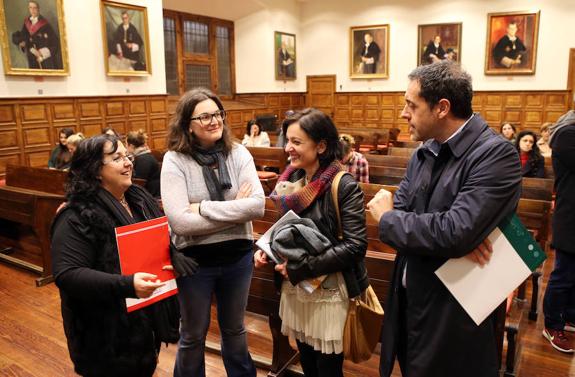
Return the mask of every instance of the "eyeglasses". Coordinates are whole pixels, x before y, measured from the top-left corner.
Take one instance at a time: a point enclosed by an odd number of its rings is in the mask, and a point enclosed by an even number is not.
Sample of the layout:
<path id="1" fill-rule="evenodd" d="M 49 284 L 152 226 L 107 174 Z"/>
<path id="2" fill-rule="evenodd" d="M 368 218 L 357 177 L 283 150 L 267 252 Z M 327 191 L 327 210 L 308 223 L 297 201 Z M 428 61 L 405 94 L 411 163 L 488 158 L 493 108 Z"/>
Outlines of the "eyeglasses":
<path id="1" fill-rule="evenodd" d="M 104 165 L 111 163 L 120 164 L 124 163 L 126 161 L 133 163 L 135 159 L 133 155 L 131 154 L 127 154 L 129 155 L 119 155 L 111 160 L 107 161 L 104 161 L 103 164 Z"/>
<path id="2" fill-rule="evenodd" d="M 211 114 L 207 113 L 203 113 L 195 117 L 190 118 L 191 121 L 195 120 L 199 120 L 201 125 L 205 127 L 209 126 L 212 122 L 212 119 L 215 117 L 218 122 L 224 121 L 226 117 L 226 113 L 224 110 L 220 110 Z"/>

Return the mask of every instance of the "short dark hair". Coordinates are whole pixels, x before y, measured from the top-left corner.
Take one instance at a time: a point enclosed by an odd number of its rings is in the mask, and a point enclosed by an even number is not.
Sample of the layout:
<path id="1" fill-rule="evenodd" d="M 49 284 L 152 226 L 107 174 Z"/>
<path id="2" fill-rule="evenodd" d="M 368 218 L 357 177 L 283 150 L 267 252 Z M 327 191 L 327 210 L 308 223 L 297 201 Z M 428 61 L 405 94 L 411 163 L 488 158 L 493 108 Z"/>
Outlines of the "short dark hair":
<path id="1" fill-rule="evenodd" d="M 336 160 L 341 160 L 343 156 L 342 146 L 339 139 L 338 131 L 331 118 L 321 111 L 314 108 L 308 108 L 296 112 L 283 122 L 282 131 L 284 135 L 287 135 L 287 130 L 289 126 L 297 122 L 305 133 L 315 142 L 319 144 L 323 139 L 326 143 L 326 148 L 325 152 L 319 155 L 319 160 L 320 166 L 324 167 Z"/>
<path id="2" fill-rule="evenodd" d="M 192 155 L 193 147 L 198 145 L 196 138 L 190 130 L 190 120 L 196 107 L 199 103 L 209 99 L 215 102 L 217 106 L 220 110 L 225 110 L 221 101 L 216 95 L 206 88 L 194 88 L 185 93 L 179 100 L 176 107 L 175 114 L 170 124 L 170 128 L 167 139 L 167 146 L 168 150 L 190 155 Z M 223 120 L 223 132 L 222 137 L 217 143 L 223 144 L 225 153 L 229 153 L 232 149 L 233 143 L 230 131 L 227 125 L 227 119 Z"/>
<path id="3" fill-rule="evenodd" d="M 110 131 L 117 137 L 119 137 L 119 134 L 111 127 L 104 127 L 101 133 L 103 134 L 107 134 L 109 130 Z"/>
<path id="4" fill-rule="evenodd" d="M 252 119 L 247 122 L 246 133 L 246 135 L 251 135 L 251 126 L 255 124 L 256 125 L 258 126 L 258 131 L 256 136 L 260 135 L 262 130 L 260 125 L 259 125 L 255 119 Z"/>
<path id="5" fill-rule="evenodd" d="M 63 134 L 67 137 L 65 138 L 67 138 L 73 134 L 74 134 L 74 130 L 71 128 L 67 127 L 60 129 L 60 130 L 58 135 Z"/>
<path id="6" fill-rule="evenodd" d="M 104 149 L 107 142 L 111 142 L 113 147 L 112 154 L 117 150 L 119 139 L 115 136 L 104 134 L 86 139 L 79 143 L 75 152 L 72 157 L 66 188 L 67 199 L 69 202 L 80 201 L 86 201 L 95 196 L 100 187 L 101 183 L 99 178 L 101 169 L 103 165 Z"/>
<path id="7" fill-rule="evenodd" d="M 427 65 L 420 66 L 413 70 L 408 76 L 411 81 L 416 80 L 420 86 L 419 96 L 423 98 L 431 108 L 438 104 L 441 99 L 446 99 L 451 103 L 450 111 L 456 117 L 462 119 L 467 119 L 473 114 L 472 105 L 473 92 L 471 76 L 462 69 L 460 65 L 452 61 L 446 60 Z"/>

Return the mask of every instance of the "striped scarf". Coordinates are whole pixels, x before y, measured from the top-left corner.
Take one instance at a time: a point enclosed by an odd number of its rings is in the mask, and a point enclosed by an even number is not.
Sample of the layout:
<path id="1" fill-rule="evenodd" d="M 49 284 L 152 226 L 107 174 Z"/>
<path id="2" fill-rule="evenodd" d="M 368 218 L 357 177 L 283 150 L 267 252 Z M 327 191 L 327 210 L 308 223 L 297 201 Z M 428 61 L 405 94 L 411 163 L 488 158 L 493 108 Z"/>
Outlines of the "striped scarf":
<path id="1" fill-rule="evenodd" d="M 313 203 L 316 199 L 330 189 L 332 181 L 338 172 L 345 169 L 340 162 L 336 161 L 323 168 L 318 169 L 312 178 L 310 183 L 306 185 L 300 190 L 288 195 L 279 195 L 275 190 L 269 195 L 282 215 L 291 210 L 298 214 L 300 213 Z M 288 166 L 278 179 L 278 184 L 283 181 L 295 182 L 305 176 L 305 171 L 302 169 L 298 169 Z"/>

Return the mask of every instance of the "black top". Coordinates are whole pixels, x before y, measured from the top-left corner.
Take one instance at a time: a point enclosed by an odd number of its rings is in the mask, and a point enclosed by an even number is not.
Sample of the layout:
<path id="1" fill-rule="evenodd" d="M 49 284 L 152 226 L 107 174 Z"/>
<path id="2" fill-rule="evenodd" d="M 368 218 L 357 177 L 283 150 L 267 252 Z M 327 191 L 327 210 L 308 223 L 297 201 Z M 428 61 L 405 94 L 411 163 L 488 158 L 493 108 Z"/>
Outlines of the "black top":
<path id="1" fill-rule="evenodd" d="M 151 153 L 146 153 L 135 156 L 134 164 L 134 176 L 137 178 L 145 179 L 146 183 L 145 187 L 152 196 L 156 197 L 160 197 L 160 167 L 158 162 L 155 158 Z"/>

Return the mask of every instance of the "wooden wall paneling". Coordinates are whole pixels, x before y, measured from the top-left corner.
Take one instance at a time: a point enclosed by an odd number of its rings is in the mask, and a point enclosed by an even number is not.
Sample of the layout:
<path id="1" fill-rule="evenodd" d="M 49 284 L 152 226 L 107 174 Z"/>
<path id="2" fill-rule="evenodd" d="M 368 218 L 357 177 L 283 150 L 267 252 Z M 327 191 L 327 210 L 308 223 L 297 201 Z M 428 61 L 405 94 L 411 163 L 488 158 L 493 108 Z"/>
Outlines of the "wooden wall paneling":
<path id="1" fill-rule="evenodd" d="M 49 159 L 50 157 L 50 150 L 46 150 L 48 151 L 28 152 L 26 154 L 26 158 L 27 166 L 36 167 L 46 167 Z"/>
<path id="2" fill-rule="evenodd" d="M 167 133 L 168 131 L 169 125 L 168 121 L 166 117 L 161 117 L 163 118 L 158 118 L 150 119 L 150 125 L 151 133 L 156 133 L 160 132 Z"/>
<path id="3" fill-rule="evenodd" d="M 132 131 L 142 130 L 147 133 L 150 134 L 149 130 L 148 129 L 148 123 L 147 119 L 143 118 L 130 118 L 127 122 L 128 128 L 125 133 Z"/>
<path id="4" fill-rule="evenodd" d="M 105 102 L 105 110 L 106 108 L 105 116 L 109 117 L 110 116 L 117 116 L 124 115 L 125 113 L 124 106 L 124 102 L 119 100 L 115 101 L 113 101 Z"/>
<path id="5" fill-rule="evenodd" d="M 77 119 L 75 106 L 74 101 L 67 101 L 65 102 L 59 102 L 50 104 L 53 122 L 73 122 Z"/>
<path id="6" fill-rule="evenodd" d="M 525 107 L 528 108 L 532 108 L 543 109 L 544 103 L 544 94 L 542 93 L 530 93 L 525 96 Z"/>
<path id="7" fill-rule="evenodd" d="M 0 108 L 0 124 L 16 124 L 15 107 L 13 104 L 8 104 L 6 105 L 1 105 Z"/>
<path id="8" fill-rule="evenodd" d="M 80 124 L 80 128 L 75 131 L 80 132 L 86 137 L 90 137 L 95 136 L 101 134 L 103 128 L 102 123 L 87 123 L 83 124 Z M 112 127 L 115 131 L 119 133 L 123 133 L 123 130 L 121 130 L 117 127 L 107 125 L 107 127 Z"/>
<path id="9" fill-rule="evenodd" d="M 4 177 L 6 172 L 6 165 L 9 164 L 21 164 L 21 157 L 20 153 L 13 153 L 9 154 L 0 154 L 0 176 Z"/>
<path id="10" fill-rule="evenodd" d="M 145 115 L 146 113 L 146 101 L 142 99 L 140 100 L 132 100 L 128 101 L 129 106 L 128 107 L 130 116 L 135 115 Z"/>
<path id="11" fill-rule="evenodd" d="M 0 151 L 18 150 L 19 146 L 18 135 L 18 131 L 16 127 L 12 127 L 0 126 Z"/>
<path id="12" fill-rule="evenodd" d="M 94 119 L 99 118 L 99 119 L 103 118 L 104 114 L 103 107 L 100 101 L 88 100 L 84 100 L 82 99 L 77 101 L 77 106 L 79 109 L 79 120 Z"/>
<path id="13" fill-rule="evenodd" d="M 39 104 L 23 104 L 19 106 L 20 110 L 20 117 L 22 124 L 31 123 L 44 122 L 48 122 L 48 116 L 46 106 L 45 104 Z"/>
<path id="14" fill-rule="evenodd" d="M 149 99 L 148 102 L 149 113 L 154 114 L 165 114 L 167 111 L 167 102 L 165 98 L 159 98 L 157 99 Z"/>
<path id="15" fill-rule="evenodd" d="M 166 142 L 167 135 L 165 134 L 159 134 L 155 135 L 150 136 L 150 148 L 156 150 L 165 150 L 167 145 Z"/>
<path id="16" fill-rule="evenodd" d="M 111 118 L 113 119 L 107 119 L 104 127 L 100 126 L 100 130 L 98 130 L 98 133 L 101 133 L 101 128 L 102 128 L 109 127 L 114 129 L 118 134 L 122 135 L 126 135 L 129 130 L 126 125 L 126 120 L 122 118 L 115 118 L 117 119 Z"/>
<path id="17" fill-rule="evenodd" d="M 52 147 L 50 132 L 50 126 L 47 124 L 37 126 L 31 127 L 29 126 L 22 129 L 25 148 L 40 147 Z"/>

